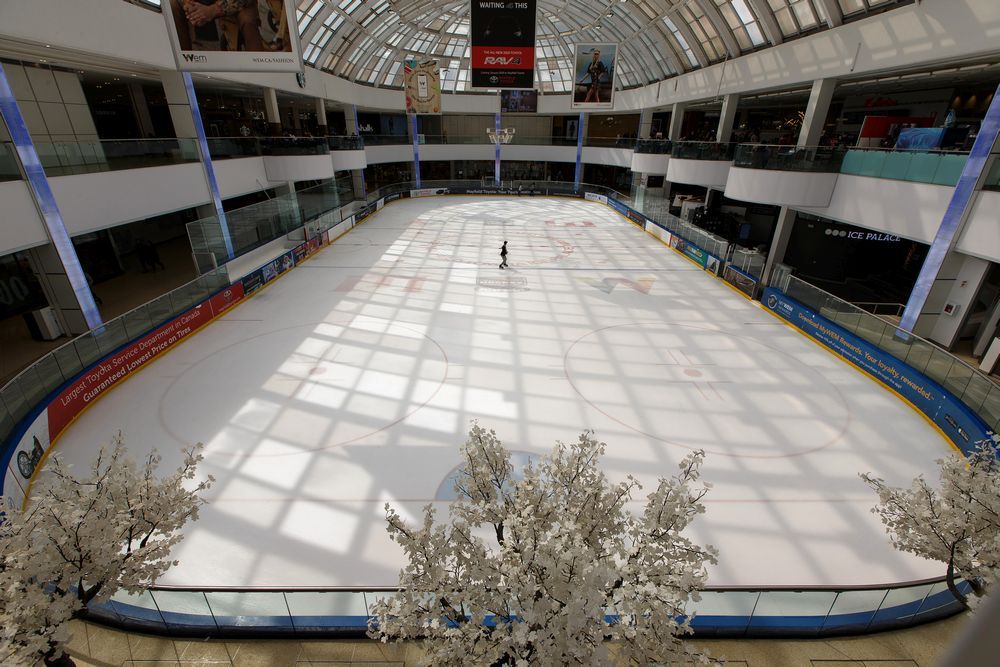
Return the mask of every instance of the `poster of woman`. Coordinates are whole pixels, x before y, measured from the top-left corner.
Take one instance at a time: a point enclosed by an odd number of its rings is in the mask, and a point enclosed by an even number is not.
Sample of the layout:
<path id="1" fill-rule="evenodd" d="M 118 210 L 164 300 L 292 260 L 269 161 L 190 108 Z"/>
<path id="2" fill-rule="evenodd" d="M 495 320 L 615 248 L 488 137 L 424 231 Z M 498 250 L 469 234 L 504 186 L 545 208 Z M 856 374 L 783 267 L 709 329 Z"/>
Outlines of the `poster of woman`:
<path id="1" fill-rule="evenodd" d="M 613 43 L 591 43 L 576 45 L 574 72 L 574 87 L 572 107 L 578 109 L 613 109 L 614 81 L 615 66 L 618 45 Z"/>
<path id="2" fill-rule="evenodd" d="M 163 12 L 178 68 L 183 71 L 302 71 L 300 48 L 295 22 L 294 4 L 291 0 L 162 0 Z"/>

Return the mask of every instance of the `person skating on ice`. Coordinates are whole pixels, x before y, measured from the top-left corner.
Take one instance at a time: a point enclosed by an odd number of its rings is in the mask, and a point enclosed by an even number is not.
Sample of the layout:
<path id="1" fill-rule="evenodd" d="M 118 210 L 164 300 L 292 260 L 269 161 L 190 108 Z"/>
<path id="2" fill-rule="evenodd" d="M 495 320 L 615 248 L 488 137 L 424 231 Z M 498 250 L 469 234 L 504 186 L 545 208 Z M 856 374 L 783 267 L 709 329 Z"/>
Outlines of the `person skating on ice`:
<path id="1" fill-rule="evenodd" d="M 507 256 L 508 252 L 507 247 L 507 241 L 505 240 L 500 250 L 501 262 L 499 266 L 500 270 L 501 269 L 507 268 Z"/>

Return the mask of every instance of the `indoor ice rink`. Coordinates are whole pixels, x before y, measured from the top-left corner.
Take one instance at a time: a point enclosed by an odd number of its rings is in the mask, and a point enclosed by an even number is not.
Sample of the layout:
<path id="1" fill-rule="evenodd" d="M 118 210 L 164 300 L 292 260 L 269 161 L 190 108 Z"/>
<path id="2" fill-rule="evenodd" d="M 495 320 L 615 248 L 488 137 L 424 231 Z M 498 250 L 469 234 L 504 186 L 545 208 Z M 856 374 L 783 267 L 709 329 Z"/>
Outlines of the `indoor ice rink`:
<path id="1" fill-rule="evenodd" d="M 55 452 L 81 467 L 120 429 L 134 458 L 156 447 L 164 456 L 164 470 L 178 465 L 181 448 L 201 440 L 206 446 L 201 473 L 216 477 L 199 521 L 184 527 L 186 538 L 173 555 L 181 562 L 161 579 L 160 585 L 366 587 L 395 585 L 404 554 L 387 536 L 383 511 L 387 502 L 412 519 L 428 503 L 447 506 L 460 446 L 474 418 L 495 431 L 520 462 L 590 428 L 609 446 L 603 465 L 612 481 L 634 474 L 648 491 L 691 450 L 705 449 L 704 480 L 714 485 L 691 536 L 719 548 L 719 563 L 710 570 L 709 586 L 862 585 L 922 579 L 940 574 L 941 566 L 893 550 L 871 508 L 876 499 L 857 475 L 868 470 L 899 485 L 919 474 L 935 475 L 934 460 L 950 453 L 950 445 L 924 418 L 884 388 L 600 203 L 572 199 L 451 196 L 396 201 L 139 372 L 84 413 L 56 444 Z M 498 248 L 507 240 L 510 269 L 499 270 Z"/>

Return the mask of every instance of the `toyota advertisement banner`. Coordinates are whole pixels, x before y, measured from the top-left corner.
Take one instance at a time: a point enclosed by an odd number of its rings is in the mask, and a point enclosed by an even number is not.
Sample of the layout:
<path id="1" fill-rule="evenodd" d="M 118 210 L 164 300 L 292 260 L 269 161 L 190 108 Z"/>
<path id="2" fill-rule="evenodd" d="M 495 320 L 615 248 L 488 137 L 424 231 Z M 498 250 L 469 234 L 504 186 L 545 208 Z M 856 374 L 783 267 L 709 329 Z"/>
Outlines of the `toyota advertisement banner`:
<path id="1" fill-rule="evenodd" d="M 303 68 L 293 0 L 162 0 L 161 7 L 178 70 L 185 71 L 303 72 Z"/>
<path id="2" fill-rule="evenodd" d="M 536 0 L 472 0 L 470 34 L 471 48 L 472 88 L 533 89 L 535 42 Z"/>

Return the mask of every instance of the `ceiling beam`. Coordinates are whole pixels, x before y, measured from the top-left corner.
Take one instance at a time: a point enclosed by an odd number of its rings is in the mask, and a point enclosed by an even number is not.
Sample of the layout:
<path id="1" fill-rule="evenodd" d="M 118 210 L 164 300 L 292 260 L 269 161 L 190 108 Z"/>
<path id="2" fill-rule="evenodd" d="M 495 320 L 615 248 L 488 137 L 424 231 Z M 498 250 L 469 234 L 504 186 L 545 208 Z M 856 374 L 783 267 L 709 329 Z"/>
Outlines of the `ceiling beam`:
<path id="1" fill-rule="evenodd" d="M 821 6 L 827 15 L 827 22 L 830 28 L 834 28 L 843 24 L 843 14 L 841 9 L 837 0 L 815 0 L 815 2 Z"/>
<path id="2" fill-rule="evenodd" d="M 719 12 L 717 6 L 710 0 L 693 0 L 694 3 L 698 5 L 709 20 L 722 40 L 730 58 L 737 58 L 741 53 L 740 48 L 730 28 Z"/>
<path id="3" fill-rule="evenodd" d="M 766 39 L 773 45 L 780 45 L 783 41 L 783 35 L 778 24 L 765 0 L 745 0 L 755 14 L 761 29 Z"/>

